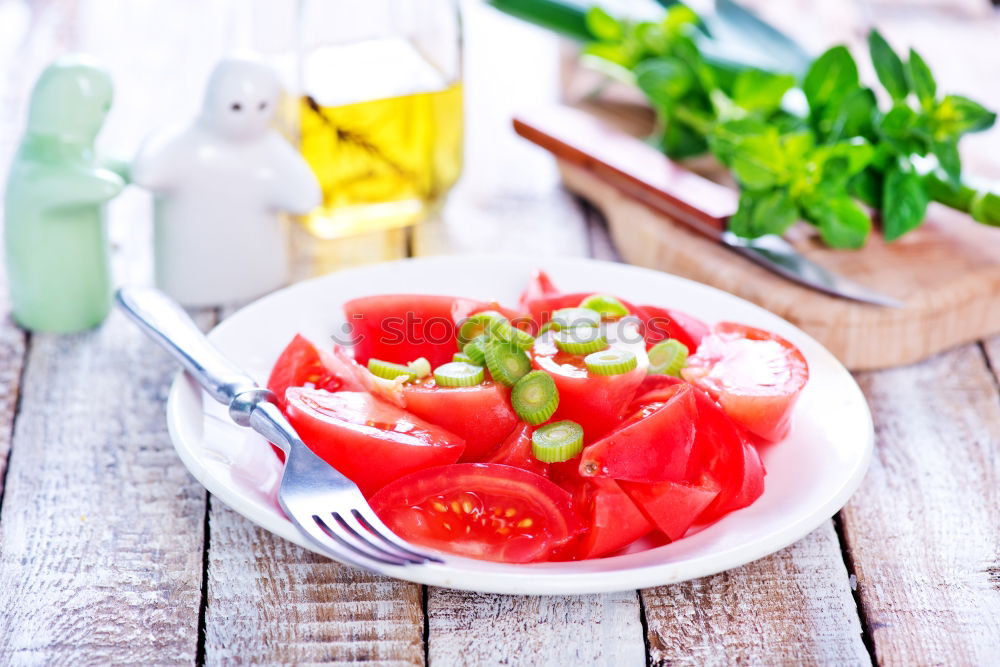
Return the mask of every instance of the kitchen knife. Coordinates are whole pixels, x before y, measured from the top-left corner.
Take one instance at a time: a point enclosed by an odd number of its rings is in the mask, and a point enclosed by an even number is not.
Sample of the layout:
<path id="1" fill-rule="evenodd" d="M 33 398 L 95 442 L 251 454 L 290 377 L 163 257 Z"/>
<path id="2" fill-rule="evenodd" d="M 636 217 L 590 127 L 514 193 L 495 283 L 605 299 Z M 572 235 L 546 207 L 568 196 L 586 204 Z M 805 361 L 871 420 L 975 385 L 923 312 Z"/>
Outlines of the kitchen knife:
<path id="1" fill-rule="evenodd" d="M 638 200 L 769 270 L 797 283 L 833 296 L 881 306 L 904 307 L 903 303 L 826 269 L 807 258 L 781 237 L 773 235 L 752 239 L 741 238 L 726 230 L 728 218 L 737 211 L 739 194 L 734 190 L 709 180 L 673 162 L 655 148 L 583 111 L 564 106 L 554 106 L 517 116 L 513 122 L 517 133 L 551 152 L 559 159 L 586 170 Z"/>

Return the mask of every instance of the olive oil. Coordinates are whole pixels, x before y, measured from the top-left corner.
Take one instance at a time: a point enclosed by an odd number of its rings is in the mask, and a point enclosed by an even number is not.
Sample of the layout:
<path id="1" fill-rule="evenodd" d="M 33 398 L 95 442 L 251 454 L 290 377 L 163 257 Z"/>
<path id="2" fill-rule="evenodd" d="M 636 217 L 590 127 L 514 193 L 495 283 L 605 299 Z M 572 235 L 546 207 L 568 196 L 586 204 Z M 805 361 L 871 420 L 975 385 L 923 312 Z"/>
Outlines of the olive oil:
<path id="1" fill-rule="evenodd" d="M 344 104 L 324 105 L 313 96 L 304 95 L 299 102 L 299 149 L 319 179 L 323 193 L 323 205 L 302 219 L 307 231 L 320 239 L 332 239 L 363 233 L 397 228 L 418 222 L 432 212 L 460 175 L 462 160 L 462 85 L 457 82 L 439 88 Z"/>

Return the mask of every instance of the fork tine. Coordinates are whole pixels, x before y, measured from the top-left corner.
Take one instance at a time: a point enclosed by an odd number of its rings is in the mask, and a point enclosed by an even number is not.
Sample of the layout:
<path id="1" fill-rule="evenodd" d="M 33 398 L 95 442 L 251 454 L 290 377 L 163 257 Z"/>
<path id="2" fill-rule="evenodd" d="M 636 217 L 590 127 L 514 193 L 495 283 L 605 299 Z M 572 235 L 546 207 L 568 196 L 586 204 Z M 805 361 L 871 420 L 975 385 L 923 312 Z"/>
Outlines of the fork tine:
<path id="1" fill-rule="evenodd" d="M 374 548 L 370 543 L 356 535 L 339 521 L 336 514 L 326 515 L 332 517 L 332 521 L 316 515 L 312 517 L 315 522 L 328 537 L 344 547 L 364 558 L 388 565 L 402 566 L 411 563 L 411 561 Z"/>
<path id="2" fill-rule="evenodd" d="M 428 557 L 412 550 L 400 547 L 384 538 L 358 518 L 360 515 L 356 509 L 352 509 L 348 512 L 334 513 L 334 517 L 343 524 L 349 530 L 373 549 L 397 558 L 403 559 L 410 563 L 417 564 L 422 564 L 428 561 Z"/>
<path id="3" fill-rule="evenodd" d="M 367 504 L 351 510 L 353 517 L 370 532 L 385 543 L 403 552 L 424 560 L 439 563 L 444 562 L 441 558 L 414 550 L 410 545 L 400 538 L 386 526 L 370 507 Z"/>
<path id="4" fill-rule="evenodd" d="M 364 570 L 377 572 L 379 567 L 346 549 L 338 542 L 332 538 L 312 519 L 308 519 L 304 522 L 294 521 L 300 530 L 304 533 L 314 542 L 332 555 L 338 560 Z"/>

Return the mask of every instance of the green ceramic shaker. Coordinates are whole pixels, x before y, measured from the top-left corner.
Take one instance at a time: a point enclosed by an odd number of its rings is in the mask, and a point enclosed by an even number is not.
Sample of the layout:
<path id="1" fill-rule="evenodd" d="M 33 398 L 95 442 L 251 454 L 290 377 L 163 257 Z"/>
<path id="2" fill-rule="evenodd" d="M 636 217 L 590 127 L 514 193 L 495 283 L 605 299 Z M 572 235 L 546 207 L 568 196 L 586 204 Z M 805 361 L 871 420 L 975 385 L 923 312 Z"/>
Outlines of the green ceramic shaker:
<path id="1" fill-rule="evenodd" d="M 94 143 L 113 100 L 111 77 L 91 59 L 83 56 L 67 56 L 48 66 L 37 81 L 32 94 L 26 131 L 11 167 L 5 195 L 6 268 L 14 319 L 25 329 L 66 333 L 94 327 L 102 322 L 111 307 L 111 282 L 104 205 L 124 188 L 124 175 L 103 167 L 95 156 Z"/>

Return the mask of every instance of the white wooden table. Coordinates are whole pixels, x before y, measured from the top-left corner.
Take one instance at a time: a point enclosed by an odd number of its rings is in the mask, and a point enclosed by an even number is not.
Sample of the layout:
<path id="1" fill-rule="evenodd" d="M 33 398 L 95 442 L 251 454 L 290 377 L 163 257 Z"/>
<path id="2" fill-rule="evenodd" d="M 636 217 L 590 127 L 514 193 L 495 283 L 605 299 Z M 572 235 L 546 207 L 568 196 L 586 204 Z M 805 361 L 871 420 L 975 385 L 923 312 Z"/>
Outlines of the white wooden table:
<path id="1" fill-rule="evenodd" d="M 1000 665 L 1000 339 L 981 341 L 905 368 L 857 376 L 875 415 L 878 451 L 866 481 L 845 509 L 798 544 L 736 570 L 684 584 L 608 595 L 526 598 L 458 592 L 383 579 L 320 558 L 255 527 L 211 497 L 188 475 L 173 451 L 165 426 L 164 399 L 176 367 L 116 313 L 98 330 L 73 336 L 27 335 L 3 319 L 0 334 L 0 665 L 307 663 L 373 661 L 385 664 L 696 665 L 753 664 Z M 616 258 L 601 222 L 562 191 L 550 157 L 512 135 L 508 121 L 514 110 L 554 100 L 558 93 L 557 44 L 550 36 L 474 4 L 467 5 L 467 168 L 442 218 L 413 231 L 357 242 L 386 257 L 479 251 L 506 251 Z M 203 79 L 222 46 L 223 4 L 182 0 L 154 4 L 126 0 L 0 1 L 0 164 L 6 165 L 16 141 L 31 80 L 50 58 L 67 48 L 90 51 L 107 61 L 116 79 L 119 95 L 104 136 L 106 147 L 128 154 L 148 131 L 196 108 Z M 823 43 L 864 34 L 859 25 L 873 18 L 894 41 L 916 40 L 947 86 L 980 81 L 990 87 L 964 91 L 1000 107 L 1000 17 L 978 0 L 856 3 L 784 0 L 766 4 L 763 11 Z M 132 189 L 111 206 L 117 279 L 131 284 L 150 281 L 148 199 Z M 196 314 L 207 328 L 222 314 L 208 311 Z M 996 132 L 983 145 L 997 147 Z"/>

